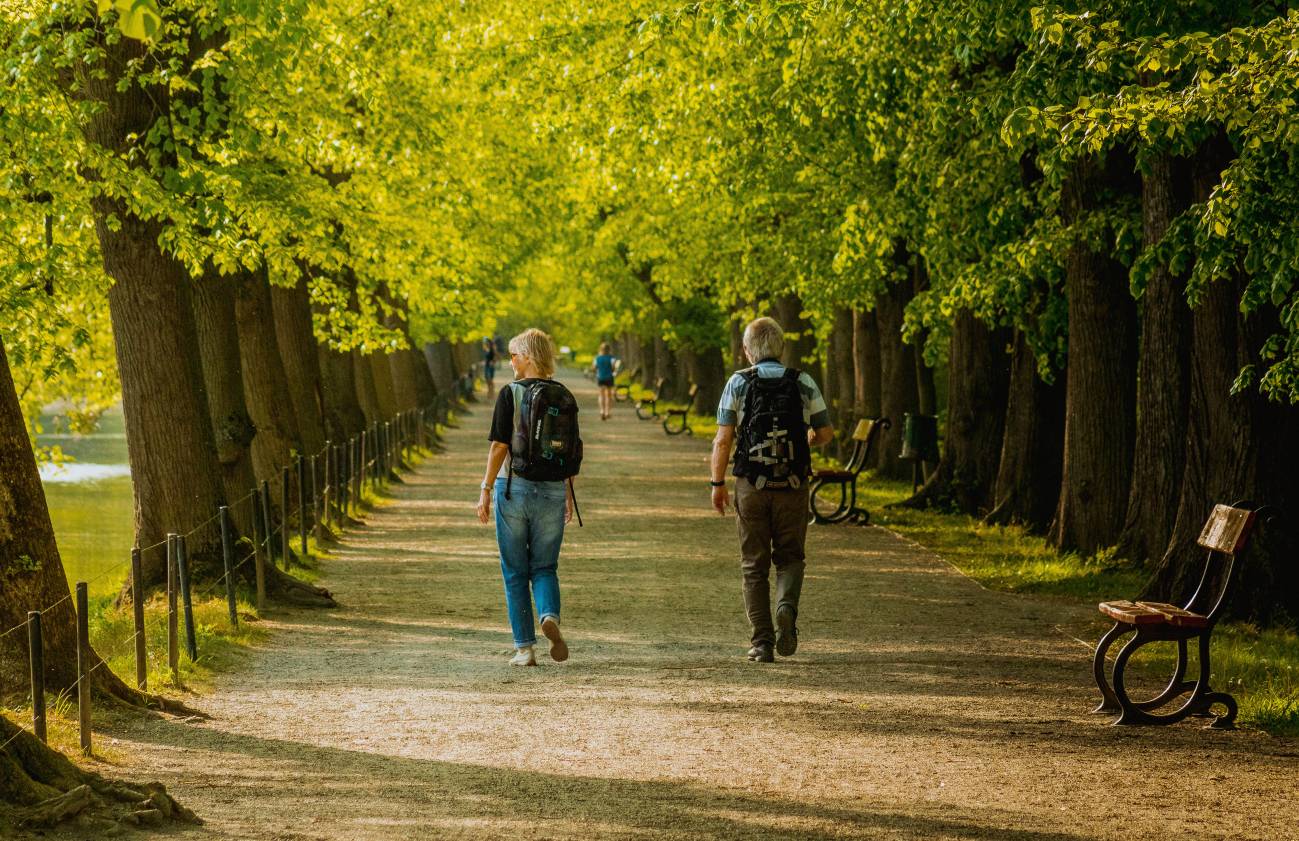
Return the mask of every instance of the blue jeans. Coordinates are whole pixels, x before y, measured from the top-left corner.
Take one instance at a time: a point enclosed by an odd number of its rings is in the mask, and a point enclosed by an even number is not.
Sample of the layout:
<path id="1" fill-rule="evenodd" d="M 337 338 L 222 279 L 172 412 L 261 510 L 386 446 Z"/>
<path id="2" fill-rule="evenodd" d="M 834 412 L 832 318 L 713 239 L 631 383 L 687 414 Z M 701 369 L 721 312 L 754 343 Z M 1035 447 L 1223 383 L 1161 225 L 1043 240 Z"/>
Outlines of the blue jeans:
<path id="1" fill-rule="evenodd" d="M 532 482 L 516 476 L 512 480 L 510 500 L 505 497 L 506 478 L 497 478 L 495 485 L 496 532 L 500 553 L 507 608 L 516 647 L 535 645 L 536 635 L 532 605 L 534 597 L 540 619 L 560 617 L 560 597 L 557 567 L 565 524 L 567 486 L 565 482 Z"/>

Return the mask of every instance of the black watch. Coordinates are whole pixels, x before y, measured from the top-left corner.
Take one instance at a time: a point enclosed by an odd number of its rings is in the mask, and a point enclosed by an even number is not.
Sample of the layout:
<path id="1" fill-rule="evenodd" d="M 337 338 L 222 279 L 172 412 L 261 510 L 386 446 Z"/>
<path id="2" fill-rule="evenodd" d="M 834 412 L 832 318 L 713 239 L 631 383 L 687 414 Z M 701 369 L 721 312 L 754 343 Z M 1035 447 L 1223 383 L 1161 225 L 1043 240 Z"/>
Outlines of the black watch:
<path id="1" fill-rule="evenodd" d="M 721 481 L 714 481 L 710 480 L 710 486 L 715 488 L 718 487 L 724 487 L 726 484 L 725 480 Z"/>

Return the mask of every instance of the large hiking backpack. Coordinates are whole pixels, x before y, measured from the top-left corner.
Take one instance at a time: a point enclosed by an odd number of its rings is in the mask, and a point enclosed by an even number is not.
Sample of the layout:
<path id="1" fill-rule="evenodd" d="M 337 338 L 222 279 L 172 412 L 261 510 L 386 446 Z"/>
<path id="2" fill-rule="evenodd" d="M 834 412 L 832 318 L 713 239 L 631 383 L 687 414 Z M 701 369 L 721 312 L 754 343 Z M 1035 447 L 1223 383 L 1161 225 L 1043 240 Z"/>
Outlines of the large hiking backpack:
<path id="1" fill-rule="evenodd" d="M 743 415 L 738 433 L 733 475 L 747 479 L 757 488 L 770 487 L 775 488 L 800 487 L 811 474 L 811 455 L 807 437 L 808 426 L 804 418 L 803 400 L 799 385 L 800 371 L 789 367 L 781 377 L 761 377 L 755 367 L 741 373 L 748 385 L 744 399 Z"/>
<path id="2" fill-rule="evenodd" d="M 510 448 L 510 473 L 531 481 L 562 481 L 578 475 L 582 458 L 582 442 L 579 436 L 576 400 L 566 387 L 554 380 L 539 380 L 526 384 L 510 383 L 514 405 L 514 428 Z"/>

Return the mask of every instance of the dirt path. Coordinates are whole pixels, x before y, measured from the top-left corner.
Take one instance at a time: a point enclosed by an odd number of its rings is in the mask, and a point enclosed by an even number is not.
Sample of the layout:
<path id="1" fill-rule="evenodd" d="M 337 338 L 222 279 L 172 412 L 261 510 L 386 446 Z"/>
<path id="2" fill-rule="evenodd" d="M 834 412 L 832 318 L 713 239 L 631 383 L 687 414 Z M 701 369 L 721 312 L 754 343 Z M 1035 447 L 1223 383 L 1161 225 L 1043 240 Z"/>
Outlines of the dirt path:
<path id="1" fill-rule="evenodd" d="M 115 735 L 139 760 L 131 775 L 157 777 L 209 822 L 191 837 L 233 839 L 566 838 L 776 838 L 967 839 L 1297 838 L 1299 746 L 1253 733 L 1210 733 L 1189 724 L 1162 730 L 1117 729 L 1092 716 L 1088 651 L 1059 628 L 1085 635 L 1090 612 L 983 590 L 934 556 L 877 528 L 815 528 L 811 534 L 798 657 L 772 665 L 748 664 L 733 522 L 707 509 L 706 448 L 700 441 L 665 437 L 658 425 L 636 421 L 625 405 L 604 425 L 596 419 L 593 390 L 579 380 L 588 456 L 579 490 L 587 527 L 570 531 L 560 568 L 571 661 L 532 669 L 508 668 L 509 639 L 493 534 L 473 519 L 472 506 L 482 471 L 488 410 L 482 407 L 449 436 L 449 452 L 420 469 L 326 567 L 326 582 L 343 604 L 337 611 L 276 614 L 273 641 L 199 704 L 215 717 L 204 725 L 152 720 Z"/>

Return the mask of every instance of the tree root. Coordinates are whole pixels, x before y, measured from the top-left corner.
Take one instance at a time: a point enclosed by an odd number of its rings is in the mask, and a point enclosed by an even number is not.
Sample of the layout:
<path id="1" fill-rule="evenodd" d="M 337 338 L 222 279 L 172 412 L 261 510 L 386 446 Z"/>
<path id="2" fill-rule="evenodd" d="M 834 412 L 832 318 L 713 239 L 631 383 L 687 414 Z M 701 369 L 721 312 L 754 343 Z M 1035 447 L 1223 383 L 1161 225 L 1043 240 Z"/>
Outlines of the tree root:
<path id="1" fill-rule="evenodd" d="M 268 566 L 265 571 L 266 575 L 266 587 L 268 596 L 279 601 L 306 607 L 338 607 L 337 603 L 327 589 L 306 583 L 272 566 Z"/>
<path id="2" fill-rule="evenodd" d="M 162 826 L 169 822 L 201 824 L 201 820 L 190 810 L 171 797 L 160 783 L 150 783 L 140 788 L 107 780 L 97 774 L 82 769 L 8 720 L 0 719 L 0 738 L 10 743 L 0 754 L 0 828 L 9 817 L 23 828 L 39 830 L 51 828 L 72 820 L 82 829 L 94 832 L 96 837 L 111 837 L 122 833 L 127 827 Z"/>

